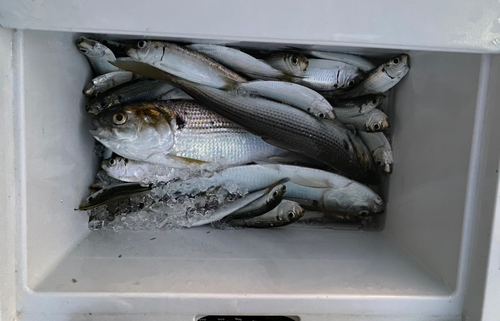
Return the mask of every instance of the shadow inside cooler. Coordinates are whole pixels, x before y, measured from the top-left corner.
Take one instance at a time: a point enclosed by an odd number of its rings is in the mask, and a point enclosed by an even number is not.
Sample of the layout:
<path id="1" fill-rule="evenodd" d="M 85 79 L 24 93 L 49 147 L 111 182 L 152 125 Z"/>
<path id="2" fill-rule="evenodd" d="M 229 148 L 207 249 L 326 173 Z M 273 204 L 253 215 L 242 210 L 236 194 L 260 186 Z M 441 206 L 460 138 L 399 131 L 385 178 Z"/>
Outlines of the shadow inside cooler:
<path id="1" fill-rule="evenodd" d="M 92 75 L 87 60 L 73 45 L 79 34 L 25 31 L 21 48 L 20 107 L 24 125 L 24 160 L 25 174 L 28 287 L 37 292 L 89 292 L 199 294 L 329 295 L 357 295 L 448 296 L 454 291 L 457 278 L 465 199 L 479 76 L 480 55 L 410 51 L 411 70 L 392 92 L 390 104 L 391 131 L 394 157 L 394 170 L 387 183 L 385 224 L 382 231 L 343 230 L 289 227 L 274 229 L 217 230 L 209 227 L 164 231 L 91 232 L 87 227 L 88 215 L 74 209 L 87 194 L 99 165 L 94 152 L 94 139 L 89 133 L 91 117 L 85 112 L 85 99 L 81 91 Z M 351 48 L 347 51 L 387 58 L 397 55 L 402 51 Z M 333 51 L 340 48 L 316 47 Z"/>

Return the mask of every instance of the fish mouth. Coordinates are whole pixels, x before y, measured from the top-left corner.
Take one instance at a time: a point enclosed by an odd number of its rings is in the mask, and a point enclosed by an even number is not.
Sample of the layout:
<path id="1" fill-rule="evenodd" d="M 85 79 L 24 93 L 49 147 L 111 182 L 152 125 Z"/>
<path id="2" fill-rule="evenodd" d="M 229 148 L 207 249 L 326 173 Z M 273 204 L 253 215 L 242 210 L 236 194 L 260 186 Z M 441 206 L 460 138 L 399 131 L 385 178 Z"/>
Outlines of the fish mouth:
<path id="1" fill-rule="evenodd" d="M 136 60 L 140 59 L 139 58 L 137 49 L 133 48 L 130 48 L 126 50 L 126 54 L 130 57 Z"/>
<path id="2" fill-rule="evenodd" d="M 94 117 L 91 122 L 94 127 L 95 128 L 88 131 L 97 139 L 98 138 L 103 138 L 107 137 L 107 132 L 104 127 L 100 124 L 99 120 L 95 117 Z"/>

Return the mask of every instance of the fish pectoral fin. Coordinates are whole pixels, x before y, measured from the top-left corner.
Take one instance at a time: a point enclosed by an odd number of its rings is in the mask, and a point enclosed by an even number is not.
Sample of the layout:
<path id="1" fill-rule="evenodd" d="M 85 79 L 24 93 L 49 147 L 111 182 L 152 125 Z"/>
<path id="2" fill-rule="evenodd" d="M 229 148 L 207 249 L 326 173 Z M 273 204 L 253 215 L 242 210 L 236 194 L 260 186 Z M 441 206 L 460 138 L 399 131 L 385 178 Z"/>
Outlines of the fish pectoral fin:
<path id="1" fill-rule="evenodd" d="M 344 126 L 350 131 L 354 134 L 357 134 L 357 130 L 355 126 L 351 124 L 347 123 L 344 123 Z"/>

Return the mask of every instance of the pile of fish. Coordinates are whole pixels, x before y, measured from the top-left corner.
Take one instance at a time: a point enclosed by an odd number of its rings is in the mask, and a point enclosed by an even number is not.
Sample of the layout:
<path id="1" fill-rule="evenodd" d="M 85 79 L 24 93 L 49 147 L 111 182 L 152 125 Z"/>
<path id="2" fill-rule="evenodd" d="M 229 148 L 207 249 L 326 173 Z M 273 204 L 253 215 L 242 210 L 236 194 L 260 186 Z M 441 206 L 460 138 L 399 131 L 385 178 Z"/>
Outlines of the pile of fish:
<path id="1" fill-rule="evenodd" d="M 363 57 L 349 54 L 291 48 L 281 51 L 242 49 L 210 44 L 181 44 L 148 40 L 132 41 L 94 40 L 80 37 L 75 45 L 87 58 L 96 76 L 82 91 L 90 99 L 85 109 L 93 115 L 91 135 L 104 146 L 102 168 L 88 198 L 78 208 L 89 211 L 91 229 L 98 229 L 126 222 L 125 228 L 193 227 L 209 224 L 218 228 L 282 226 L 306 219 L 305 210 L 322 212 L 326 216 L 359 220 L 381 214 L 385 208 L 383 198 L 374 191 L 383 177 L 392 173 L 393 161 L 391 146 L 384 132 L 390 127 L 388 116 L 380 109 L 389 92 L 409 71 L 409 55 L 402 54 L 378 65 Z"/>

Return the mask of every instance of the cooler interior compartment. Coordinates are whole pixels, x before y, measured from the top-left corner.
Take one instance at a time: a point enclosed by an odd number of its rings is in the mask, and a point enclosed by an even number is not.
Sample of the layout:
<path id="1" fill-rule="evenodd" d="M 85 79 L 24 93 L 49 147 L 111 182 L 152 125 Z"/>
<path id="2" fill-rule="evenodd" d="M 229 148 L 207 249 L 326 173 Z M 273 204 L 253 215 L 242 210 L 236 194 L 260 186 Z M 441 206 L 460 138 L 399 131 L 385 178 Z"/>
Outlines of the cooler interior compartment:
<path id="1" fill-rule="evenodd" d="M 303 321 L 342 320 L 461 320 L 465 283 L 464 261 L 469 254 L 462 238 L 471 230 L 467 204 L 471 181 L 471 163 L 479 156 L 472 153 L 480 113 L 478 93 L 488 83 L 481 70 L 487 62 L 476 54 L 349 48 L 341 50 L 387 58 L 405 51 L 411 56 L 411 71 L 395 88 L 391 101 L 392 139 L 395 165 L 387 189 L 387 205 L 385 225 L 382 231 L 335 230 L 286 227 L 273 229 L 218 230 L 210 228 L 164 231 L 91 232 L 87 227 L 88 215 L 73 210 L 87 194 L 99 164 L 93 153 L 94 139 L 89 133 L 91 117 L 85 112 L 82 88 L 91 78 L 91 70 L 86 59 L 73 44 L 80 34 L 63 32 L 21 31 L 15 33 L 13 49 L 14 75 L 14 111 L 20 129 L 16 139 L 16 150 L 19 160 L 19 222 L 17 239 L 19 243 L 18 307 L 20 320 L 193 320 L 195 316 L 213 314 L 264 314 L 297 316 Z M 265 43 L 239 43 L 243 46 L 271 46 Z M 315 46 L 327 50 L 336 48 Z"/>

